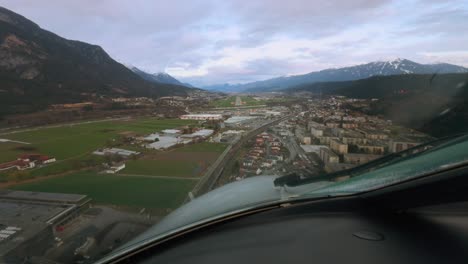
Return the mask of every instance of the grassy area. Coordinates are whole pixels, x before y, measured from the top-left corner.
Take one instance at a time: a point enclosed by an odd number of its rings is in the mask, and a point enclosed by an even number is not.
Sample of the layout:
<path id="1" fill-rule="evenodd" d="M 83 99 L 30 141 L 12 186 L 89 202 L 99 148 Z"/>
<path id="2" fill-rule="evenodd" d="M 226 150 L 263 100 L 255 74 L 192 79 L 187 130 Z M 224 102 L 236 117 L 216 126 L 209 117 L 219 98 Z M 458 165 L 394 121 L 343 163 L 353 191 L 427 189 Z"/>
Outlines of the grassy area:
<path id="1" fill-rule="evenodd" d="M 9 142 L 0 142 L 0 163 L 1 163 L 9 161 L 16 159 L 18 155 L 22 153 L 22 152 L 19 148 L 23 147 L 28 145 L 21 144 Z"/>
<path id="2" fill-rule="evenodd" d="M 19 154 L 26 153 L 40 153 L 57 158 L 58 162 L 46 166 L 41 168 L 18 172 L 2 172 L 0 175 L 0 181 L 15 181 L 61 173 L 85 167 L 93 166 L 102 162 L 102 158 L 89 153 L 99 148 L 103 147 L 114 139 L 119 138 L 121 132 L 132 132 L 140 134 L 146 134 L 159 131 L 164 129 L 177 127 L 196 123 L 195 121 L 174 119 L 162 120 L 151 118 L 141 118 L 139 119 L 124 121 L 109 121 L 76 125 L 67 125 L 59 127 L 49 128 L 42 128 L 35 130 L 22 132 L 0 136 L 0 138 L 4 138 L 22 141 L 32 143 L 27 145 L 8 142 L 0 142 L 0 162 L 4 162 L 16 159 Z"/>
<path id="3" fill-rule="evenodd" d="M 91 167 L 98 165 L 104 162 L 104 157 L 100 156 L 96 156 L 89 154 L 87 154 L 73 159 L 63 160 L 59 160 L 58 162 L 54 163 L 41 167 L 37 167 L 33 169 L 21 171 L 12 170 L 14 171 L 4 172 L 0 173 L 0 182 L 8 182 L 6 181 L 14 182 L 46 176 L 50 175 L 54 175 Z"/>
<path id="4" fill-rule="evenodd" d="M 31 143 L 31 145 L 21 145 L 34 149 L 32 150 L 18 150 L 16 145 L 11 145 L 11 143 L 0 143 L 0 160 L 4 160 L 14 158 L 19 154 L 23 152 L 37 152 L 56 157 L 58 159 L 65 159 L 91 152 L 100 147 L 104 146 L 107 142 L 119 137 L 119 133 L 128 131 L 145 134 L 159 131 L 164 129 L 171 128 L 194 123 L 194 121 L 173 119 L 171 120 L 161 120 L 147 118 L 138 120 L 124 121 L 114 121 L 50 128 L 46 128 L 7 135 L 0 137 L 10 139 L 23 141 Z"/>
<path id="5" fill-rule="evenodd" d="M 195 144 L 183 147 L 174 151 L 151 153 L 137 160 L 127 160 L 126 169 L 121 172 L 132 176 L 99 174 L 95 172 L 79 172 L 78 169 L 89 168 L 104 163 L 104 157 L 92 155 L 91 152 L 110 143 L 121 136 L 123 132 L 131 132 L 144 135 L 169 128 L 173 128 L 196 123 L 196 121 L 184 120 L 160 120 L 148 118 L 128 121 L 114 121 L 50 128 L 44 128 L 1 136 L 0 138 L 24 141 L 32 144 L 22 145 L 14 143 L 0 143 L 0 160 L 6 161 L 14 159 L 21 153 L 39 153 L 56 157 L 58 162 L 42 167 L 24 171 L 0 172 L 0 182 L 19 182 L 23 180 L 50 175 L 63 174 L 67 175 L 38 180 L 33 182 L 14 185 L 13 189 L 50 192 L 87 194 L 97 203 L 136 207 L 146 207 L 165 210 L 178 207 L 183 200 L 196 183 L 197 180 L 169 179 L 142 177 L 137 175 L 198 177 L 211 161 L 226 148 L 225 144 L 205 143 Z M 136 150 L 140 148 L 133 146 Z M 126 146 L 130 149 L 131 145 Z"/>
<path id="6" fill-rule="evenodd" d="M 126 174 L 165 176 L 192 177 L 198 177 L 203 167 L 195 162 L 191 162 L 183 161 L 185 162 L 166 160 L 141 160 L 131 160 L 126 163 L 126 168 L 120 172 Z"/>
<path id="7" fill-rule="evenodd" d="M 144 134 L 155 132 L 166 129 L 195 123 L 195 121 L 174 119 L 170 120 L 162 120 L 147 118 L 138 120 L 124 121 L 113 121 L 52 128 L 47 128 L 2 136 L 5 138 L 23 141 L 31 143 L 30 147 L 35 147 L 37 152 L 53 156 L 59 159 L 63 159 L 90 152 L 105 145 L 107 141 L 117 138 L 121 132 L 125 132 L 129 131 Z M 9 148 L 9 153 L 13 150 Z"/>
<path id="8" fill-rule="evenodd" d="M 68 193 L 85 194 L 92 198 L 94 202 L 104 204 L 109 204 L 134 207 L 161 208 L 162 209 L 169 208 L 173 209 L 179 206 L 196 183 L 196 181 L 192 180 L 146 178 L 135 176 L 130 177 L 113 175 L 99 174 L 92 172 L 83 172 L 65 176 L 47 179 L 40 181 L 15 186 L 11 189 L 34 191 Z"/>

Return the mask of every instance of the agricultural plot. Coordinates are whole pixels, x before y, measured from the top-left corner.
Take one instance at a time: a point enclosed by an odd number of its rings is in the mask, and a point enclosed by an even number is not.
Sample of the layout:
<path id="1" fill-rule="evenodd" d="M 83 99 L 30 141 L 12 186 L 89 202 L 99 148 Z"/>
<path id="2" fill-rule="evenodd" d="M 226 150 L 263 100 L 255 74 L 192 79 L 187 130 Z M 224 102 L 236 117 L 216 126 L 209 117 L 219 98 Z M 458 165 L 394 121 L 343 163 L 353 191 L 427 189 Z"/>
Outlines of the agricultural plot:
<path id="1" fill-rule="evenodd" d="M 134 177 L 100 174 L 93 172 L 82 172 L 64 176 L 52 178 L 26 184 L 16 185 L 12 189 L 31 191 L 50 192 L 84 194 L 88 195 L 95 203 L 134 207 L 139 207 L 163 209 L 173 209 L 179 206 L 196 183 L 194 180 L 172 179 L 166 179 L 134 176 Z"/>
<path id="2" fill-rule="evenodd" d="M 95 150 L 96 148 L 104 146 L 106 142 L 116 138 L 123 132 L 133 132 L 141 134 L 153 133 L 165 129 L 194 123 L 194 121 L 173 119 L 171 120 L 160 120 L 147 118 L 143 119 L 124 121 L 114 121 L 94 123 L 41 129 L 37 130 L 18 133 L 2 136 L 5 138 L 30 142 L 30 146 L 35 148 L 36 152 L 40 152 L 61 159 L 69 158 Z"/>
<path id="3" fill-rule="evenodd" d="M 219 143 L 215 143 L 201 142 L 203 143 L 194 144 L 185 146 L 181 148 L 176 149 L 175 152 L 202 152 L 221 153 L 225 150 L 226 146 L 225 144 Z"/>
<path id="4" fill-rule="evenodd" d="M 190 145 L 176 149 L 172 151 L 153 154 L 154 155 L 148 154 L 144 157 L 138 160 L 132 160 L 127 162 L 126 167 L 121 173 L 126 174 L 149 175 L 158 176 L 196 177 L 201 176 L 206 169 L 214 162 L 226 147 L 226 144 L 212 143 L 202 143 Z"/>
<path id="5" fill-rule="evenodd" d="M 46 166 L 42 168 L 38 168 L 22 172 L 22 179 L 64 172 L 82 167 L 82 165 L 93 165 L 93 161 L 100 158 L 88 155 L 93 151 L 104 146 L 108 143 L 119 137 L 123 133 L 131 133 L 144 134 L 156 132 L 161 130 L 195 123 L 195 121 L 174 119 L 168 120 L 161 120 L 150 118 L 144 118 L 140 119 L 123 121 L 108 121 L 93 123 L 74 125 L 66 125 L 59 127 L 45 128 L 0 136 L 3 138 L 28 142 L 32 144 L 27 145 L 8 142 L 0 142 L 0 162 L 4 162 L 15 159 L 19 155 L 23 153 L 40 153 L 57 158 L 58 162 Z M 5 173 L 3 173 L 2 180 L 6 179 Z"/>
<path id="6" fill-rule="evenodd" d="M 46 166 L 23 171 L 14 171 L 10 173 L 0 173 L 0 182 L 15 183 L 10 188 L 34 191 L 87 194 L 97 203 L 108 204 L 130 207 L 146 207 L 163 211 L 178 207 L 206 169 L 214 162 L 225 148 L 225 144 L 203 142 L 182 147 L 169 151 L 144 150 L 144 155 L 126 161 L 126 168 L 118 174 L 102 174 L 97 172 L 97 167 L 105 161 L 105 157 L 90 154 L 95 150 L 106 145 L 124 134 L 133 134 L 142 135 L 157 132 L 161 130 L 195 123 L 197 121 L 175 120 L 144 119 L 125 121 L 115 121 L 42 129 L 1 136 L 5 138 L 30 142 L 27 149 L 18 149 L 17 145 L 10 143 L 5 143 L 0 158 L 7 159 L 14 158 L 21 153 L 41 153 L 56 157 L 58 161 Z M 56 175 L 48 178 L 39 178 L 47 175 Z M 79 170 L 84 168 L 91 169 L 84 172 Z M 22 182 L 28 179 L 35 179 L 27 182 Z"/>

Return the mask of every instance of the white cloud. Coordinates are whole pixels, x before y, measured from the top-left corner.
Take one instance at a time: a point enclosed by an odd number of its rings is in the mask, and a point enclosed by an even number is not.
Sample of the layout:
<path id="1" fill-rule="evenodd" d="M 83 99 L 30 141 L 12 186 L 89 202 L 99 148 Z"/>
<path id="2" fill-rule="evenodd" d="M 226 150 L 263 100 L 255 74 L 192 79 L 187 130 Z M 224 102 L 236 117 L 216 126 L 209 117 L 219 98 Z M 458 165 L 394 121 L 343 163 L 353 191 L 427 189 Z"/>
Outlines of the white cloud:
<path id="1" fill-rule="evenodd" d="M 210 84 L 220 82 L 245 82 L 282 75 L 299 74 L 331 67 L 338 67 L 397 57 L 402 57 L 422 62 L 444 61 L 466 65 L 468 34 L 468 2 L 461 0 L 445 1 L 401 0 L 329 0 L 259 0 L 255 1 L 179 0 L 164 1 L 146 0 L 55 0 L 41 1 L 19 0 L 0 0 L 0 4 L 33 20 L 41 26 L 67 38 L 76 39 L 100 45 L 116 60 L 134 65 L 150 72 L 165 70 L 177 77 L 200 84 Z"/>

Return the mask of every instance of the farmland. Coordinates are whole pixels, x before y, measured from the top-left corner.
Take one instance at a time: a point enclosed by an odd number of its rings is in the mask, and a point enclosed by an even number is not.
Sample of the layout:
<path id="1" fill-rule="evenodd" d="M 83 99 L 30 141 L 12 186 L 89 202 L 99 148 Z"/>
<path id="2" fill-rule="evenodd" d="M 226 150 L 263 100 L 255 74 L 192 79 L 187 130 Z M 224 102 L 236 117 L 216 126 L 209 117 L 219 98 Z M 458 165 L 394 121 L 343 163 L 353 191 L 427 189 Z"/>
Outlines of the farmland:
<path id="1" fill-rule="evenodd" d="M 213 163 L 219 155 L 225 149 L 226 145 L 217 143 L 209 143 L 203 142 L 182 147 L 171 151 L 146 155 L 142 158 L 138 160 L 132 160 L 127 162 L 127 167 L 121 172 L 125 174 L 151 175 L 164 176 L 191 177 L 199 177 L 207 169 L 209 165 Z"/>
<path id="2" fill-rule="evenodd" d="M 164 176 L 174 176 L 185 177 L 198 176 L 199 172 L 198 165 L 193 162 L 189 163 L 185 162 L 183 163 L 176 161 L 150 160 L 140 160 L 128 161 L 126 167 L 122 172 L 126 174 L 151 175 Z"/>
<path id="3" fill-rule="evenodd" d="M 45 153 L 60 159 L 64 159 L 87 153 L 105 145 L 109 141 L 118 137 L 120 133 L 129 131 L 141 134 L 153 133 L 164 129 L 191 124 L 195 122 L 188 120 L 180 120 L 176 119 L 168 120 L 162 120 L 147 118 L 125 121 L 113 121 L 49 128 L 45 128 L 32 131 L 21 132 L 2 136 L 0 135 L 1 138 L 24 141 L 32 144 L 27 146 L 34 147 L 36 152 Z M 6 151 L 10 153 L 16 150 L 11 148 Z M 1 145 L 6 143 L 0 143 Z"/>
<path id="4" fill-rule="evenodd" d="M 21 153 L 40 153 L 57 158 L 57 162 L 42 168 L 38 168 L 22 172 L 23 178 L 43 176 L 52 173 L 59 173 L 87 165 L 95 165 L 98 158 L 89 155 L 91 152 L 107 145 L 118 139 L 122 133 L 129 132 L 133 132 L 139 134 L 144 134 L 156 132 L 161 130 L 195 123 L 194 121 L 173 119 L 165 120 L 161 120 L 150 118 L 135 119 L 114 121 L 107 121 L 94 123 L 75 125 L 66 125 L 58 127 L 48 128 L 42 128 L 35 130 L 2 135 L 0 137 L 12 140 L 17 140 L 32 143 L 27 145 L 8 142 L 0 142 L 0 162 L 3 162 L 14 159 Z M 0 176 L 3 181 L 8 178 L 3 171 Z"/>
<path id="5" fill-rule="evenodd" d="M 196 183 L 194 180 L 169 179 L 138 177 L 139 176 L 132 177 L 100 174 L 93 172 L 81 172 L 59 177 L 51 178 L 36 182 L 17 185 L 12 188 L 19 190 L 48 192 L 73 193 L 85 194 L 92 198 L 95 203 L 136 207 L 142 207 L 162 209 L 173 209 L 179 206 L 186 196 Z"/>
<path id="6" fill-rule="evenodd" d="M 11 142 L 0 142 L 0 162 L 12 160 L 22 153 L 39 153 L 58 158 L 56 162 L 42 167 L 21 171 L 0 172 L 0 184 L 5 184 L 8 188 L 35 191 L 86 194 L 92 198 L 94 203 L 139 208 L 144 207 L 156 209 L 160 212 L 176 207 L 182 202 L 204 172 L 226 148 L 226 144 L 202 142 L 179 147 L 171 150 L 161 151 L 146 149 L 138 145 L 121 141 L 124 135 L 141 136 L 171 128 L 197 124 L 196 121 L 172 119 L 164 120 L 149 118 L 118 120 L 43 128 L 39 128 L 26 131 L 0 135 L 0 138 L 25 142 L 31 144 L 23 144 Z M 144 153 L 125 161 L 126 168 L 117 174 L 102 174 L 102 163 L 106 161 L 106 157 L 94 155 L 91 152 L 103 147 L 115 146 L 135 150 Z"/>

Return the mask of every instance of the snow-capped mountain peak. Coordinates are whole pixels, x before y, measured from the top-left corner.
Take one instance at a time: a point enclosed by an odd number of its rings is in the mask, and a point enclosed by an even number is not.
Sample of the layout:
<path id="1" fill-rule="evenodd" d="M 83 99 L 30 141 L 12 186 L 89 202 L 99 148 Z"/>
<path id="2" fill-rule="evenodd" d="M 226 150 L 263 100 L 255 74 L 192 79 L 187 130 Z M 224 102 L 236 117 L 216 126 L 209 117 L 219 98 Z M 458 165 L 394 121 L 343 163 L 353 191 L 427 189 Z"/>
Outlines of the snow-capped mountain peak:
<path id="1" fill-rule="evenodd" d="M 445 63 L 433 64 L 421 64 L 402 58 L 398 58 L 385 61 L 377 61 L 359 65 L 341 68 L 327 69 L 306 74 L 275 78 L 271 79 L 244 84 L 236 86 L 237 91 L 249 91 L 253 92 L 262 91 L 270 91 L 284 89 L 303 84 L 318 82 L 345 81 L 363 79 L 380 75 L 384 76 L 389 75 L 416 74 L 431 74 L 436 73 L 440 74 L 447 73 L 461 73 L 468 72 L 468 69 L 460 66 Z"/>
<path id="2" fill-rule="evenodd" d="M 125 66 L 136 74 L 143 78 L 144 79 L 151 82 L 162 83 L 172 84 L 185 86 L 189 87 L 193 87 L 190 84 L 186 84 L 181 82 L 170 75 L 164 72 L 159 72 L 151 74 L 139 69 L 133 65 L 123 64 Z"/>

